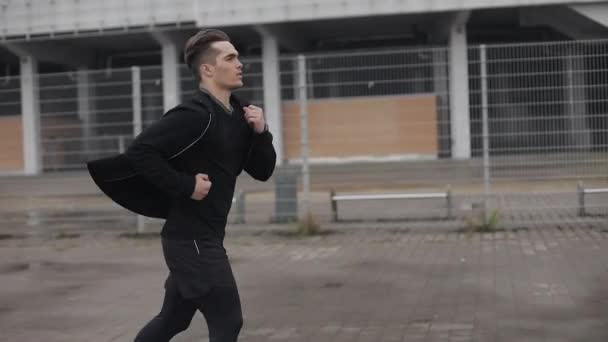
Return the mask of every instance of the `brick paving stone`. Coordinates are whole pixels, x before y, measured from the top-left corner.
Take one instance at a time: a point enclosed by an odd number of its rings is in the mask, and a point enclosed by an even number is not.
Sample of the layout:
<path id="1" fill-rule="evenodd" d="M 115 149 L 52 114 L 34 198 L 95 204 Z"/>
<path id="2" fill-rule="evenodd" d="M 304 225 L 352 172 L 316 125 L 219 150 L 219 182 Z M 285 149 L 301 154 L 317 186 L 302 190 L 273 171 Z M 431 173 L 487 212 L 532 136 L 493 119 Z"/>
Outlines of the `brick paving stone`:
<path id="1" fill-rule="evenodd" d="M 522 341 L 608 341 L 608 233 L 594 227 L 570 225 L 471 235 L 446 231 L 338 230 L 335 234 L 309 238 L 288 238 L 269 233 L 229 233 L 227 244 L 242 298 L 245 321 L 240 341 L 390 342 L 441 341 L 453 342 Z M 132 341 L 139 328 L 157 313 L 161 305 L 164 278 L 167 274 L 158 239 L 120 239 L 112 234 L 87 234 L 75 239 L 0 240 L 0 341 L 36 342 L 41 341 Z M 197 313 L 189 329 L 175 338 L 176 342 L 203 341 L 208 337 L 203 316 Z"/>

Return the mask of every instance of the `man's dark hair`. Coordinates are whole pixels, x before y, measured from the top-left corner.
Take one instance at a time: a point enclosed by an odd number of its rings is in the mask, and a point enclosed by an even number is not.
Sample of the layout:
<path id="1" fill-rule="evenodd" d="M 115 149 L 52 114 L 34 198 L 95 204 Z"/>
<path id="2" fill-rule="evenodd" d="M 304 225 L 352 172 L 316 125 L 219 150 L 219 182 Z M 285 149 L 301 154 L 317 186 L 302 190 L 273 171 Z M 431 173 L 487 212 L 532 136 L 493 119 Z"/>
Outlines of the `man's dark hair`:
<path id="1" fill-rule="evenodd" d="M 229 36 L 223 31 L 215 29 L 207 29 L 197 32 L 196 34 L 189 38 L 185 45 L 184 54 L 184 60 L 198 81 L 200 82 L 201 78 L 199 70 L 200 65 L 205 63 L 208 64 L 214 64 L 217 56 L 219 52 L 211 47 L 212 43 L 220 41 L 230 41 Z"/>

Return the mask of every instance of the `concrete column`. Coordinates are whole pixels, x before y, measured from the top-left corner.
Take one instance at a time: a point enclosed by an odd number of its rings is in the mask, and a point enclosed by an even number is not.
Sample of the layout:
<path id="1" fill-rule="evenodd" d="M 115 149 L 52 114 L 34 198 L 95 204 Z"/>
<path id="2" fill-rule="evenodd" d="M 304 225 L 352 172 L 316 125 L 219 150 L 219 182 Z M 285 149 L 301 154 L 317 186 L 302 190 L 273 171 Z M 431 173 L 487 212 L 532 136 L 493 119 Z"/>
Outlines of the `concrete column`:
<path id="1" fill-rule="evenodd" d="M 179 74 L 179 60 L 180 50 L 176 41 L 169 35 L 162 32 L 154 32 L 153 36 L 161 46 L 162 52 L 162 66 L 163 88 L 163 107 L 165 112 L 179 104 L 181 101 L 181 90 Z"/>
<path id="2" fill-rule="evenodd" d="M 466 24 L 469 16 L 469 11 L 467 11 L 457 13 L 452 22 L 449 37 L 449 72 L 450 106 L 452 149 L 452 158 L 457 159 L 469 159 L 471 155 L 470 116 L 469 96 L 468 53 Z"/>
<path id="3" fill-rule="evenodd" d="M 78 116 L 82 124 L 82 145 L 84 154 L 88 156 L 91 150 L 95 149 L 97 145 L 96 142 L 90 139 L 95 135 L 95 131 L 94 127 L 96 120 L 94 113 L 92 99 L 94 96 L 94 90 L 92 87 L 92 83 L 90 80 L 90 70 L 86 68 L 78 68 L 77 73 L 77 86 L 78 108 Z"/>
<path id="4" fill-rule="evenodd" d="M 433 86 L 434 92 L 437 97 L 438 115 L 437 119 L 438 121 L 439 145 L 439 158 L 445 158 L 450 156 L 451 143 L 450 136 L 449 98 L 449 93 L 447 60 L 448 60 L 446 50 L 438 48 L 433 51 Z"/>
<path id="5" fill-rule="evenodd" d="M 438 158 L 451 158 L 451 136 L 449 92 L 449 50 L 448 46 L 449 36 L 449 27 L 435 23 L 429 23 L 425 28 L 428 34 L 429 42 L 435 46 L 432 53 L 433 81 L 433 91 L 437 98 L 438 114 L 437 112 L 438 143 L 439 149 Z M 444 14 L 445 18 L 436 21 L 440 23 L 448 21 L 452 18 L 448 14 Z"/>
<path id="6" fill-rule="evenodd" d="M 42 171 L 40 119 L 39 89 L 38 80 L 38 65 L 36 59 L 30 55 L 22 55 L 20 59 L 21 100 L 22 116 L 23 144 L 24 166 L 24 173 L 28 175 L 34 175 L 38 174 Z"/>
<path id="7" fill-rule="evenodd" d="M 585 64 L 585 60 L 579 56 L 573 48 L 570 52 L 565 62 L 566 75 L 566 94 L 567 102 L 565 110 L 568 128 L 568 147 L 579 151 L 591 149 L 591 132 L 586 117 L 586 91 L 584 87 L 586 85 Z"/>
<path id="8" fill-rule="evenodd" d="M 38 74 L 37 66 L 39 61 L 50 62 L 77 68 L 94 65 L 95 57 L 93 53 L 77 49 L 58 41 L 41 41 L 39 42 L 17 43 L 2 43 L 4 47 L 20 58 L 21 90 L 23 131 L 24 167 L 25 174 L 31 175 L 40 173 L 43 169 L 43 164 L 41 142 L 40 114 Z M 51 145 L 49 149 L 57 148 Z"/>
<path id="9" fill-rule="evenodd" d="M 165 112 L 179 104 L 181 97 L 180 83 L 178 70 L 179 66 L 178 58 L 179 54 L 179 50 L 174 43 L 166 43 L 162 45 L 162 64 L 163 86 L 163 105 Z"/>
<path id="10" fill-rule="evenodd" d="M 279 46 L 276 37 L 266 30 L 262 28 L 257 28 L 262 37 L 263 80 L 264 98 L 264 111 L 267 122 L 274 137 L 274 145 L 277 155 L 277 164 L 280 165 L 284 163 L 282 127 L 281 90 L 279 67 Z"/>

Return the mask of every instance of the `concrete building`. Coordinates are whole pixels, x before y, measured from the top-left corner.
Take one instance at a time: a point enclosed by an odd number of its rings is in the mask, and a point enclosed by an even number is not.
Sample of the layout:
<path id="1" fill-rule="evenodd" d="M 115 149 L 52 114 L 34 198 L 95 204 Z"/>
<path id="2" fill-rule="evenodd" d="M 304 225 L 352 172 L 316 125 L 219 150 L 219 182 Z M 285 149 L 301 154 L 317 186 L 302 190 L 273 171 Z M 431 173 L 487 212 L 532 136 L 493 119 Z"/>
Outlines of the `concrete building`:
<path id="1" fill-rule="evenodd" d="M 437 124 L 432 127 L 434 141 L 403 142 L 404 146 L 412 146 L 411 155 L 431 154 L 438 158 L 470 159 L 475 155 L 475 144 L 471 88 L 471 47 L 481 44 L 574 41 L 608 38 L 608 2 L 578 0 L 364 0 L 206 0 L 104 0 L 0 0 L 0 143 L 1 149 L 0 171 L 33 174 L 54 169 L 44 155 L 54 156 L 50 141 L 62 133 L 43 132 L 41 114 L 50 113 L 54 124 L 67 128 L 78 126 L 78 132 L 61 145 L 63 155 L 70 154 L 69 140 L 77 140 L 75 149 L 90 157 L 105 144 L 93 138 L 108 135 L 101 130 L 114 124 L 108 113 L 122 101 L 119 107 L 142 112 L 138 120 L 149 120 L 178 103 L 194 86 L 181 62 L 182 47 L 186 39 L 200 28 L 213 27 L 226 30 L 244 57 L 250 59 L 247 96 L 262 104 L 275 137 L 281 163 L 288 163 L 298 152 L 290 147 L 288 132 L 286 111 L 295 110 L 283 102 L 295 99 L 293 65 L 284 61 L 300 53 L 322 57 L 327 68 L 350 68 L 358 75 L 333 81 L 340 83 L 357 82 L 365 78 L 364 71 L 356 72 L 360 66 L 374 61 L 330 60 L 331 55 L 407 48 L 426 52 L 425 76 L 409 75 L 410 79 L 425 78 L 425 84 L 404 94 L 435 94 L 429 105 L 420 95 L 401 103 L 366 103 L 372 108 L 416 105 L 428 110 Z M 360 93 L 354 88 L 346 93 L 334 87 L 311 88 L 313 97 L 334 99 L 351 96 L 396 95 L 402 92 L 376 86 L 378 93 Z M 576 103 L 589 98 L 590 94 L 570 91 L 569 127 L 573 130 L 589 130 L 577 115 Z M 593 138 L 591 133 L 570 137 L 585 146 L 592 144 Z M 590 80 L 576 76 L 569 78 L 570 89 L 580 89 L 575 85 Z M 131 82 L 142 85 L 136 91 L 140 101 L 133 105 Z M 560 66 L 561 70 L 579 70 L 581 61 Z M 366 107 L 358 103 L 346 103 L 341 110 Z M 339 147 L 331 157 L 348 154 L 347 147 Z M 99 79 L 113 80 L 104 86 L 92 86 Z M 312 130 L 328 122 L 311 120 Z M 336 104 L 320 104 L 319 113 Z M 66 169 L 83 167 L 62 162 Z M 69 104 L 57 99 L 74 97 Z M 400 64 L 399 58 L 384 63 Z M 74 85 L 69 89 L 61 86 L 67 82 Z M 157 87 L 162 96 L 152 96 Z M 607 67 L 605 62 L 600 62 L 599 68 Z M 387 147 L 386 155 L 395 154 Z M 411 60 L 408 65 L 423 62 Z M 129 141 L 117 140 L 123 145 Z M 395 142 L 386 140 L 386 146 Z M 430 151 L 424 148 L 434 144 Z"/>

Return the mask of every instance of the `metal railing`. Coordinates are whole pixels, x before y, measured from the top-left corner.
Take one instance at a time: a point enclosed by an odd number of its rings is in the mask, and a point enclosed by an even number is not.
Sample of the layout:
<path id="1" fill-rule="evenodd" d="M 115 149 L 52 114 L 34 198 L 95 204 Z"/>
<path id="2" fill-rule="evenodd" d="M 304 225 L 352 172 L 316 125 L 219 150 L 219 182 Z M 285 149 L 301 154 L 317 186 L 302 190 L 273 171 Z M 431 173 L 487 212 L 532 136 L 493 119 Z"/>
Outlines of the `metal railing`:
<path id="1" fill-rule="evenodd" d="M 470 47 L 470 60 L 472 153 L 483 160 L 483 174 L 486 181 L 484 196 L 488 201 L 493 201 L 492 209 L 521 221 L 562 223 L 577 220 L 575 187 L 578 180 L 601 186 L 607 182 L 608 148 L 607 132 L 608 124 L 608 102 L 604 94 L 608 88 L 607 41 L 583 41 L 531 44 L 513 44 Z M 608 214 L 608 207 L 597 202 L 592 205 L 601 217 Z"/>
<path id="2" fill-rule="evenodd" d="M 319 222 L 330 222 L 333 216 L 331 191 L 364 195 L 402 193 L 437 193 L 451 185 L 451 215 L 445 216 L 446 207 L 421 201 L 344 201 L 340 205 L 340 218 L 346 220 L 405 220 L 404 224 L 425 223 L 429 217 L 436 218 L 430 224 L 463 225 L 472 215 L 499 216 L 501 225 L 591 223 L 605 223 L 608 216 L 608 193 L 596 193 L 585 200 L 585 211 L 594 215 L 580 216 L 577 183 L 582 180 L 587 188 L 606 188 L 608 183 L 608 79 L 608 41 L 592 41 L 474 46 L 469 47 L 469 79 L 462 82 L 469 85 L 470 105 L 471 158 L 452 159 L 453 137 L 451 133 L 448 50 L 444 47 L 412 48 L 343 53 L 312 54 L 304 56 L 283 56 L 279 59 L 282 101 L 282 131 L 284 159 L 270 182 L 256 182 L 246 175 L 239 179 L 238 188 L 247 193 L 242 204 L 235 205 L 232 222 L 259 223 L 294 221 L 310 211 Z M 134 104 L 141 105 L 141 129 L 162 114 L 162 83 L 160 67 L 95 71 L 84 75 L 76 73 L 41 75 L 40 86 L 45 170 L 83 170 L 83 161 L 123 151 L 135 132 Z M 260 58 L 245 61 L 246 88 L 239 91 L 242 97 L 263 107 L 262 64 Z M 190 97 L 194 85 L 189 71 L 182 67 L 182 98 Z M 139 70 L 139 87 L 133 87 L 134 70 Z M 140 89 L 139 96 L 133 96 L 135 88 Z M 87 174 L 79 173 L 83 183 Z"/>

